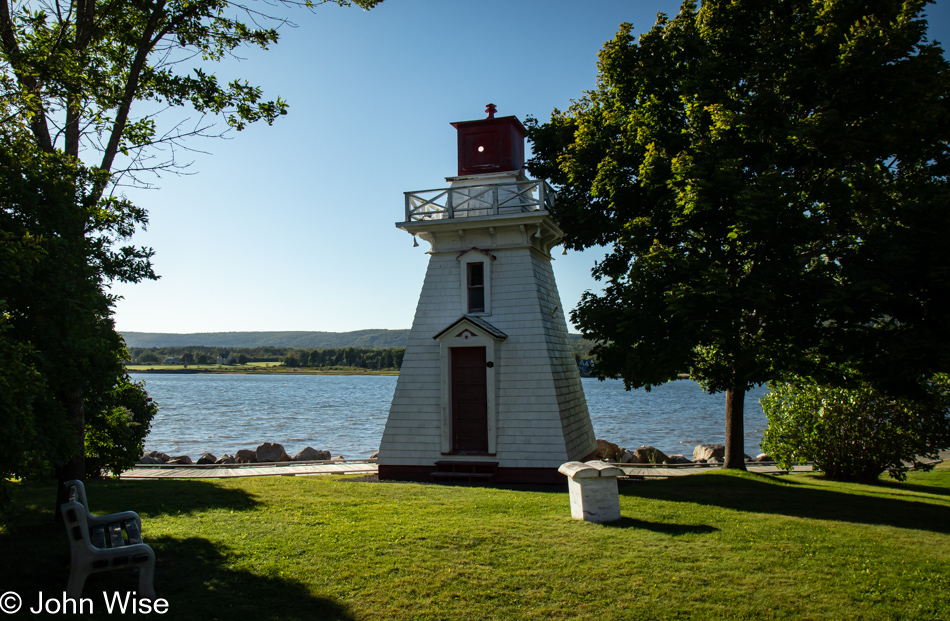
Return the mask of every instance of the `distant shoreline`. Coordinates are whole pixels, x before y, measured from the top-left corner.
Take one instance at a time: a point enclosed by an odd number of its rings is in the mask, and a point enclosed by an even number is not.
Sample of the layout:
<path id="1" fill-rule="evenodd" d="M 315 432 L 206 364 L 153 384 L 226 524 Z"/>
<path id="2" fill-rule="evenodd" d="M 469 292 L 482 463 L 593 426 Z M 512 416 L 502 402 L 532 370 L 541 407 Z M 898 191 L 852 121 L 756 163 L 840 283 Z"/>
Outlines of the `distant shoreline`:
<path id="1" fill-rule="evenodd" d="M 165 368 L 153 365 L 127 365 L 126 370 L 130 373 L 157 374 L 226 374 L 249 375 L 372 375 L 395 376 L 399 375 L 398 371 L 393 369 L 381 370 L 373 370 L 356 367 L 296 367 L 276 366 L 270 367 L 256 366 L 240 367 L 199 365 L 195 367 L 185 367 L 181 365 L 169 365 Z"/>

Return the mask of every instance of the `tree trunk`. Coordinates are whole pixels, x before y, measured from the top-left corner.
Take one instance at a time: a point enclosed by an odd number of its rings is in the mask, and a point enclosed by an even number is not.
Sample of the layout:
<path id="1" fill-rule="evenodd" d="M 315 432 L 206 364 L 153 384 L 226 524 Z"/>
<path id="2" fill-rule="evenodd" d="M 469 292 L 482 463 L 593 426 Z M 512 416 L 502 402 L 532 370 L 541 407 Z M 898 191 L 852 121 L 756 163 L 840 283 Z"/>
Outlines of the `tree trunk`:
<path id="1" fill-rule="evenodd" d="M 735 387 L 726 391 L 725 424 L 725 445 L 724 468 L 746 470 L 744 455 L 744 404 L 745 388 L 739 388 Z"/>
<path id="2" fill-rule="evenodd" d="M 65 402 L 69 423 L 75 435 L 78 447 L 72 457 L 64 464 L 57 468 L 58 487 L 55 511 L 55 516 L 57 523 L 61 518 L 59 507 L 68 500 L 64 483 L 73 480 L 85 480 L 84 404 L 84 397 L 81 388 L 70 389 Z"/>

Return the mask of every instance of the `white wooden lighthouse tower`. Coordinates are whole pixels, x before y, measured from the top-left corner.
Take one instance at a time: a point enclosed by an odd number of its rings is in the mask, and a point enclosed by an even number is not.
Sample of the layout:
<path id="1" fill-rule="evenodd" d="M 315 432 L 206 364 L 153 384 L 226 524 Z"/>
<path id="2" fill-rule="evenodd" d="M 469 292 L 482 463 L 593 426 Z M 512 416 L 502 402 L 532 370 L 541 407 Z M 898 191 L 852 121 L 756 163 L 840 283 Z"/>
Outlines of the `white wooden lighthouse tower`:
<path id="1" fill-rule="evenodd" d="M 449 188 L 405 193 L 405 220 L 395 225 L 430 244 L 430 258 L 378 457 L 379 478 L 410 480 L 450 479 L 507 482 L 564 482 L 557 469 L 564 462 L 582 459 L 597 448 L 579 375 L 568 341 L 567 329 L 551 265 L 550 250 L 564 235 L 547 211 L 556 196 L 544 181 L 530 180 L 524 174 L 524 128 L 515 116 L 494 118 L 495 107 L 489 103 L 487 119 L 453 123 L 458 133 L 458 176 L 447 178 Z"/>

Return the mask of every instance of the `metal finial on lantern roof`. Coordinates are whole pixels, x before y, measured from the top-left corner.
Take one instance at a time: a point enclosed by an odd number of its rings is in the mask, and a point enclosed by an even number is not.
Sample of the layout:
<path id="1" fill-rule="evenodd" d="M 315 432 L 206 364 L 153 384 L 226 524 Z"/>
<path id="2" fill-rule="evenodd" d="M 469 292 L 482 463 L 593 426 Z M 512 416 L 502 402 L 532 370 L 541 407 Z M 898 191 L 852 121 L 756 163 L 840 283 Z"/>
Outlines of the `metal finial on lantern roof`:
<path id="1" fill-rule="evenodd" d="M 486 105 L 485 113 L 487 113 L 489 119 L 493 119 L 495 114 L 497 110 L 496 106 L 492 102 Z"/>

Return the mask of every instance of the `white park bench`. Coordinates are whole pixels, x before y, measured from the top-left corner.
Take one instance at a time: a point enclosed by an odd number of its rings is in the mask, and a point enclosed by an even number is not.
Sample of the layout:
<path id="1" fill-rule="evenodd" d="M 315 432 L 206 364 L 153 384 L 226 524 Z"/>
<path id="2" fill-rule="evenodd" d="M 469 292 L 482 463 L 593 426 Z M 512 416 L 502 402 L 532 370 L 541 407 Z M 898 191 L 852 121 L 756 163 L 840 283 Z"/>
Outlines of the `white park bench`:
<path id="1" fill-rule="evenodd" d="M 70 543 L 71 563 L 69 579 L 66 593 L 68 597 L 77 599 L 81 597 L 86 578 L 93 573 L 135 567 L 139 570 L 138 597 L 155 599 L 153 584 L 155 557 L 152 548 L 142 542 L 140 517 L 134 512 L 128 511 L 97 517 L 90 514 L 83 483 L 77 479 L 66 483 L 68 501 L 60 507 Z"/>

